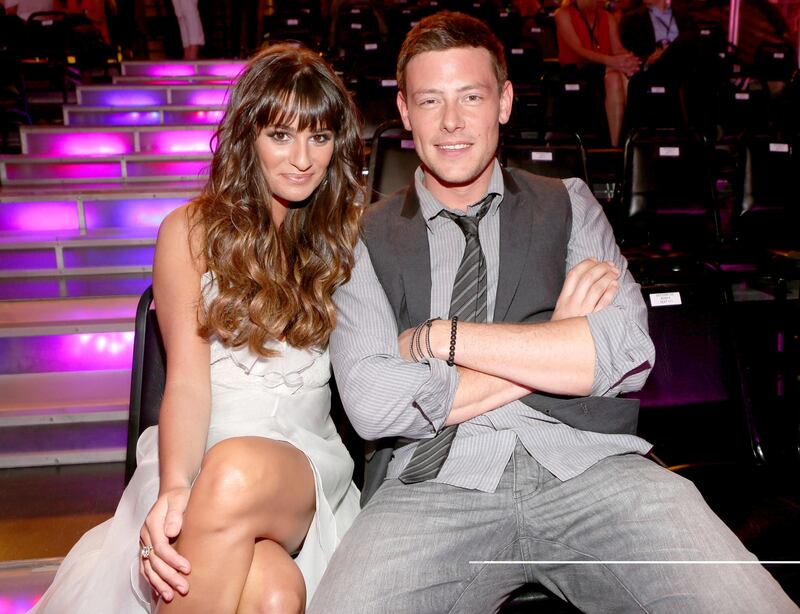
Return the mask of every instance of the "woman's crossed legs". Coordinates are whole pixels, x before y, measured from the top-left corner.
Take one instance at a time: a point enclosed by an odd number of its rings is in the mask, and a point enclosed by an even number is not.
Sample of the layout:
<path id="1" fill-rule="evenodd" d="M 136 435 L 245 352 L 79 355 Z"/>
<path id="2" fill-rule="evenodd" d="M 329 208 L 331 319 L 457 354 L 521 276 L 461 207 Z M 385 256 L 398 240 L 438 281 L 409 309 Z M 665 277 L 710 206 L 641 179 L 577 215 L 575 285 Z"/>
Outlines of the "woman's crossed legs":
<path id="1" fill-rule="evenodd" d="M 225 440 L 212 447 L 206 454 L 199 474 L 192 488 L 180 535 L 175 545 L 177 551 L 191 562 L 192 570 L 188 577 L 190 587 L 187 596 L 177 595 L 170 603 L 160 602 L 157 611 L 163 614 L 210 612 L 237 612 L 242 614 L 260 612 L 304 612 L 306 596 L 303 577 L 291 556 L 302 544 L 314 515 L 316 495 L 313 471 L 306 456 L 289 443 L 258 437 L 240 437 Z"/>

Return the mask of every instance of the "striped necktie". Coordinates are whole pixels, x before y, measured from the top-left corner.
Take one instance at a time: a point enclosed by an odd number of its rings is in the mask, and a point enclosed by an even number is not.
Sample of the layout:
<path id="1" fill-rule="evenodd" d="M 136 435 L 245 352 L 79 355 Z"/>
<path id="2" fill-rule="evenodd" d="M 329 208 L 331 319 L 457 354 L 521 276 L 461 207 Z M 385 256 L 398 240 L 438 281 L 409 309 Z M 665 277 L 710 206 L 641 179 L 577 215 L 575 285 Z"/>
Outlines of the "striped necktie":
<path id="1" fill-rule="evenodd" d="M 442 209 L 441 214 L 456 223 L 465 236 L 465 250 L 455 278 L 450 307 L 450 318 L 457 316 L 461 321 L 485 322 L 487 313 L 487 277 L 485 257 L 480 245 L 478 230 L 479 223 L 489 210 L 494 194 L 488 194 L 480 203 L 480 208 L 474 217 L 457 215 Z M 430 480 L 437 476 L 446 459 L 456 434 L 458 425 L 450 425 L 442 429 L 434 438 L 420 441 L 407 465 L 400 474 L 399 479 L 407 484 Z"/>

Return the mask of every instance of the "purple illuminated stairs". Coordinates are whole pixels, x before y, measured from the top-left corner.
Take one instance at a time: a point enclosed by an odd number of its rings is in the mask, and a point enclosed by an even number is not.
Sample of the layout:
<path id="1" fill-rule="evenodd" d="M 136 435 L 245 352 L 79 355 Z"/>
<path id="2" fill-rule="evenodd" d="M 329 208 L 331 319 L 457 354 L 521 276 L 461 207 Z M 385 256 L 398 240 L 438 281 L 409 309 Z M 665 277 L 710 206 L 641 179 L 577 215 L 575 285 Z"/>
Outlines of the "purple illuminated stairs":
<path id="1" fill-rule="evenodd" d="M 210 162 L 213 133 L 223 111 L 229 85 L 244 65 L 241 61 L 160 62 L 125 62 L 113 85 L 77 87 L 76 104 L 63 106 L 64 126 L 24 126 L 19 136 L 23 154 L 0 156 L 0 418 L 0 468 L 119 461 L 124 457 L 134 310 L 139 294 L 150 282 L 156 230 L 165 215 L 200 192 Z"/>

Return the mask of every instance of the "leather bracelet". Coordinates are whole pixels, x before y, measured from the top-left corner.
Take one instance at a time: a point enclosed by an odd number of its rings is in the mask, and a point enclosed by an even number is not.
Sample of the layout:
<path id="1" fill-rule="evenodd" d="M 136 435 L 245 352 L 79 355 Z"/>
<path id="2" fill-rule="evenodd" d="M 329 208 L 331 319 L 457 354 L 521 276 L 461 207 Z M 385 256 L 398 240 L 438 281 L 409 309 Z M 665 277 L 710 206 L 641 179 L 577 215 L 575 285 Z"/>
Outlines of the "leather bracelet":
<path id="1" fill-rule="evenodd" d="M 419 362 L 414 350 L 415 346 L 415 338 L 418 332 L 418 328 L 415 328 L 412 334 L 409 345 L 409 352 L 412 362 Z"/>
<path id="2" fill-rule="evenodd" d="M 457 330 L 458 316 L 453 316 L 451 322 L 451 326 L 450 345 L 448 358 L 446 362 L 448 366 L 454 366 L 455 351 L 456 345 Z"/>
<path id="3" fill-rule="evenodd" d="M 425 332 L 426 336 L 425 339 L 427 352 L 429 358 L 433 358 L 434 354 L 431 345 L 430 338 L 430 334 L 432 326 L 433 321 L 439 318 L 431 318 L 426 321 L 424 325 L 425 325 Z"/>
<path id="4" fill-rule="evenodd" d="M 418 358 L 415 362 L 421 362 L 425 357 L 422 348 L 421 340 L 423 327 L 425 326 L 425 321 L 419 325 L 415 328 L 415 333 L 412 337 L 416 343 L 416 350 Z"/>

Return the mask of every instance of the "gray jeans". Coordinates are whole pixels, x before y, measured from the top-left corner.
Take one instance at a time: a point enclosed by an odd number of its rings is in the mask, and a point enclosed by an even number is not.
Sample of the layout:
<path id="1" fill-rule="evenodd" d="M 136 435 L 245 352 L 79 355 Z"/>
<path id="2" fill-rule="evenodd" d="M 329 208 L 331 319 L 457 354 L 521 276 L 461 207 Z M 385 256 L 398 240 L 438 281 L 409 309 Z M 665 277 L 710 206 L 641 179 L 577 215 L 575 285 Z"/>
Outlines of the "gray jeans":
<path id="1" fill-rule="evenodd" d="M 586 612 L 624 612 L 736 614 L 800 612 L 769 573 L 759 564 L 615 564 L 602 561 L 751 561 L 755 559 L 708 507 L 692 483 L 635 454 L 607 458 L 574 479 L 562 483 L 539 464 L 518 444 L 495 493 L 490 494 L 434 483 L 407 485 L 388 479 L 357 518 L 334 555 L 310 606 L 309 614 L 415 614 L 455 612 L 495 612 L 508 594 L 523 583 L 537 581 Z M 474 561 L 553 561 L 546 564 L 491 565 Z"/>

